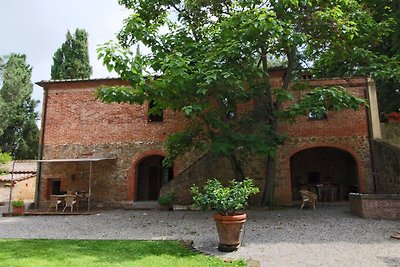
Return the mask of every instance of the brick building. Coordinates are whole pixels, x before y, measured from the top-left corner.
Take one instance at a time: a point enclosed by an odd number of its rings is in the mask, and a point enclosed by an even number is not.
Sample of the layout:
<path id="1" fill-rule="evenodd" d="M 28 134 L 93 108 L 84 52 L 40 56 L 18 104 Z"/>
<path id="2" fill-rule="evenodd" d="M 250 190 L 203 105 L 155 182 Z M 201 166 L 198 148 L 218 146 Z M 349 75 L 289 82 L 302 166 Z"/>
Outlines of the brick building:
<path id="1" fill-rule="evenodd" d="M 121 85 L 125 83 L 118 79 L 97 79 L 93 80 L 43 81 L 38 83 L 44 90 L 40 154 L 37 184 L 36 201 L 41 206 L 47 204 L 50 195 L 71 190 L 90 194 L 93 204 L 99 206 L 126 206 L 138 201 L 156 200 L 161 192 L 174 191 L 181 202 L 189 202 L 188 188 L 194 183 L 200 183 L 210 177 L 232 177 L 233 173 L 224 159 L 205 156 L 198 158 L 190 156 L 177 160 L 173 168 L 167 169 L 162 167 L 162 160 L 166 154 L 164 144 L 169 133 L 178 131 L 184 127 L 185 121 L 181 115 L 167 110 L 161 116 L 148 116 L 148 103 L 141 105 L 117 104 L 107 104 L 95 99 L 95 90 L 99 85 Z M 299 118 L 296 124 L 290 125 L 284 122 L 279 123 L 279 130 L 288 134 L 287 142 L 279 149 L 277 157 L 277 181 L 275 190 L 277 201 L 283 204 L 289 204 L 298 199 L 298 190 L 305 188 L 318 192 L 322 198 L 329 197 L 333 200 L 346 200 L 348 191 L 372 192 L 374 188 L 373 184 L 370 143 L 371 139 L 380 135 L 374 82 L 365 78 L 306 80 L 311 86 L 332 85 L 340 85 L 358 96 L 369 98 L 370 104 L 368 108 L 363 107 L 358 111 L 329 112 L 326 119 L 319 120 L 306 116 Z M 244 169 L 246 176 L 252 177 L 259 186 L 264 186 L 265 168 L 259 159 L 249 159 Z M 271 73 L 273 85 L 278 86 L 282 82 L 280 72 Z M 327 188 L 330 193 L 325 195 Z"/>

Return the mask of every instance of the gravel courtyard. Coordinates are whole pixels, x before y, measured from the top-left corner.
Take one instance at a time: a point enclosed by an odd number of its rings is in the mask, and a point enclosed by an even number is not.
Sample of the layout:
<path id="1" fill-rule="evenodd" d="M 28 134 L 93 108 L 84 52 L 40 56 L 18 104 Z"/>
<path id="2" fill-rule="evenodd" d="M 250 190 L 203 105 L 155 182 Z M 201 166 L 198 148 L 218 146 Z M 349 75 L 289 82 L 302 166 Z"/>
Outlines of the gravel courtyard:
<path id="1" fill-rule="evenodd" d="M 244 241 L 241 247 L 237 252 L 229 253 L 221 253 L 216 250 L 217 238 L 214 222 L 212 220 L 212 212 L 190 211 L 165 211 L 124 210 L 102 211 L 94 215 L 70 216 L 42 216 L 0 217 L 0 238 L 39 238 L 62 239 L 142 239 L 155 240 L 172 239 L 193 240 L 195 248 L 201 251 L 228 259 L 233 258 L 251 259 L 260 262 L 260 266 L 388 266 L 400 266 L 400 240 L 390 238 L 391 234 L 400 229 L 400 221 L 378 220 L 368 220 L 356 217 L 351 214 L 348 206 L 325 206 L 319 205 L 315 211 L 308 209 L 301 211 L 296 207 L 273 211 L 263 211 L 249 210 L 244 236 Z M 2 205 L 0 212 L 6 210 Z"/>

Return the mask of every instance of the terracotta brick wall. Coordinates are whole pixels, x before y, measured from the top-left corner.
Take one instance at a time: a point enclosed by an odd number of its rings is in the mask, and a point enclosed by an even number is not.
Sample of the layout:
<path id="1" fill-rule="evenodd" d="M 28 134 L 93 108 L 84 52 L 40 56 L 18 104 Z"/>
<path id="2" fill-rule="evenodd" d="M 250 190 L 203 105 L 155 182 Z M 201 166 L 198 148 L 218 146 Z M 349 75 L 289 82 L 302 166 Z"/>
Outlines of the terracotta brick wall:
<path id="1" fill-rule="evenodd" d="M 44 127 L 45 135 L 44 143 L 47 145 L 70 144 L 97 144 L 123 142 L 121 143 L 135 142 L 164 141 L 169 133 L 182 129 L 184 122 L 183 117 L 168 110 L 164 112 L 164 122 L 148 122 L 147 112 L 148 108 L 147 103 L 143 105 L 115 104 L 116 103 L 108 104 L 95 99 L 95 91 L 98 86 L 106 84 L 121 84 L 122 82 L 118 80 L 105 81 L 101 80 L 95 80 L 88 82 L 77 82 L 51 83 L 46 86 L 48 93 L 46 111 L 46 119 Z"/>
<path id="2" fill-rule="evenodd" d="M 391 195 L 379 194 L 367 195 L 358 194 L 356 195 L 350 195 L 350 202 L 351 212 L 356 215 L 363 218 L 372 219 L 385 219 L 400 220 L 400 195 Z"/>

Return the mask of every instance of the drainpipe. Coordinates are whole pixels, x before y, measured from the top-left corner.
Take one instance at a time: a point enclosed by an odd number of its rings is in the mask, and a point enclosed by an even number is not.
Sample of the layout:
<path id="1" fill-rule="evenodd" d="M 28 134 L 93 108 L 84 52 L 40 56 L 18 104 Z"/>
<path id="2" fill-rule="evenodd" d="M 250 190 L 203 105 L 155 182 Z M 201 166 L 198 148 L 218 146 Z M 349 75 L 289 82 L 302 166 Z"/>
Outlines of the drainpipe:
<path id="1" fill-rule="evenodd" d="M 48 89 L 46 88 L 45 87 L 43 83 L 37 83 L 37 85 L 42 86 L 44 90 L 43 97 L 42 111 L 41 128 L 41 133 L 39 143 L 39 148 L 38 159 L 41 160 L 43 159 L 44 144 L 45 130 L 45 126 L 47 110 Z M 41 191 L 42 169 L 42 162 L 38 162 L 37 165 L 37 177 L 36 181 L 35 200 L 35 208 L 37 209 L 39 208 L 39 204 Z"/>
<path id="2" fill-rule="evenodd" d="M 14 181 L 13 177 L 14 179 L 15 163 L 16 163 L 15 156 L 14 156 L 12 164 L 11 178 L 11 182 L 9 194 L 8 209 L 8 213 L 11 213 L 12 197 L 12 193 L 14 185 Z"/>
<path id="3" fill-rule="evenodd" d="M 379 116 L 377 96 L 376 89 L 376 85 L 375 81 L 371 78 L 367 78 L 367 88 L 365 92 L 367 98 L 369 103 L 369 108 L 366 109 L 368 121 L 368 129 L 370 149 L 371 159 L 371 165 L 373 184 L 373 188 L 375 194 L 377 191 L 376 176 L 376 172 L 374 156 L 373 141 L 375 139 L 381 139 L 381 132 Z"/>

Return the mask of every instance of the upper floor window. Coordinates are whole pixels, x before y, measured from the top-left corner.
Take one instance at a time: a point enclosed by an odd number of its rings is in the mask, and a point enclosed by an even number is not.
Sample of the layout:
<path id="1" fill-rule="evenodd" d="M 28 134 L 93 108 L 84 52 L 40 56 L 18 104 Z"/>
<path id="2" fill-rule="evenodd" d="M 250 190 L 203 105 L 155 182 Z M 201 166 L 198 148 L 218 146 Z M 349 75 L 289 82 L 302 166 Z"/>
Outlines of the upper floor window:
<path id="1" fill-rule="evenodd" d="M 148 113 L 148 121 L 151 122 L 162 122 L 163 120 L 163 110 L 157 110 L 156 107 L 157 104 L 156 103 L 154 100 L 150 100 L 149 102 Z"/>
<path id="2" fill-rule="evenodd" d="M 226 118 L 229 119 L 234 119 L 236 116 L 236 112 L 230 103 L 228 99 L 229 98 L 224 98 L 222 101 L 223 104 L 226 108 Z"/>
<path id="3" fill-rule="evenodd" d="M 328 116 L 326 111 L 321 112 L 317 112 L 313 110 L 312 110 L 310 111 L 309 111 L 308 115 L 308 119 L 311 120 L 327 120 Z"/>

